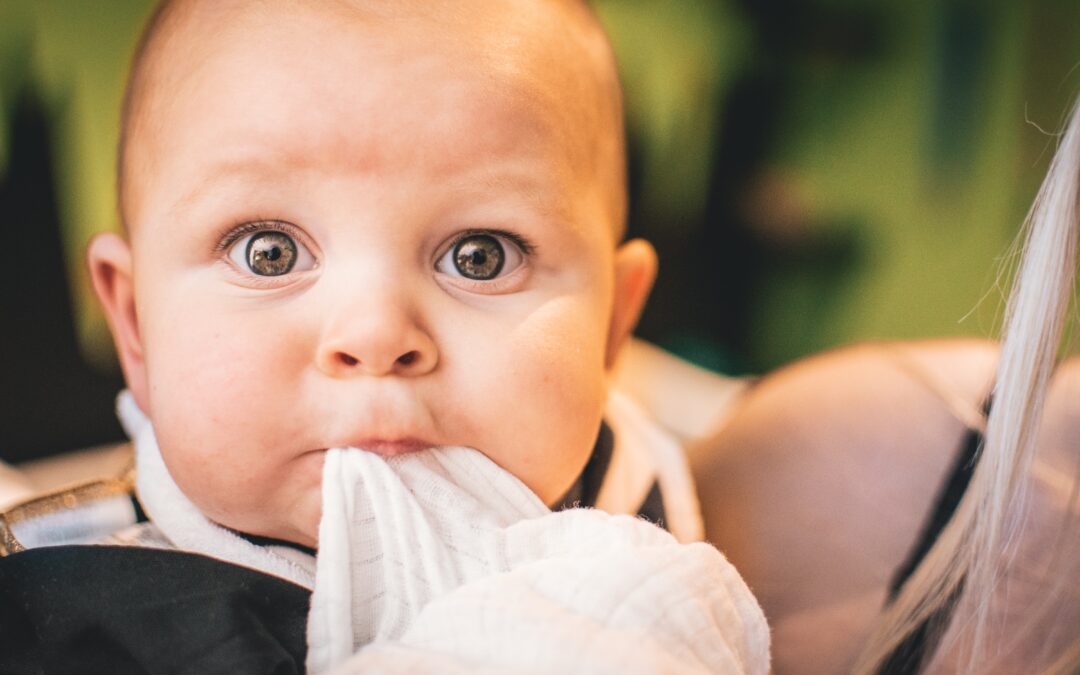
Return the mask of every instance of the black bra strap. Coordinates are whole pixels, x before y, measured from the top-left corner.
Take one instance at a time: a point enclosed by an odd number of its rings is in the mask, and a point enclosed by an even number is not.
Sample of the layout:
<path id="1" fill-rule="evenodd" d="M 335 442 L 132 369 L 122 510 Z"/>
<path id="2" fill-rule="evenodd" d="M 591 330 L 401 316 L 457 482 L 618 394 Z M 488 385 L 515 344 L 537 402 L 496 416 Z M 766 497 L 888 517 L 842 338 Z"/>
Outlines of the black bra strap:
<path id="1" fill-rule="evenodd" d="M 887 603 L 892 603 L 904 585 L 924 559 L 955 512 L 968 486 L 977 465 L 984 439 L 983 434 L 973 428 L 965 436 L 947 479 L 939 490 L 934 502 L 933 507 L 923 525 L 915 544 L 902 564 L 897 570 L 890 584 Z M 906 675 L 918 672 L 926 655 L 932 650 L 943 629 L 947 625 L 962 588 L 962 582 L 946 603 L 926 620 L 900 644 L 878 671 L 878 675 Z M 989 398 L 984 406 L 984 412 L 989 413 L 990 403 Z"/>

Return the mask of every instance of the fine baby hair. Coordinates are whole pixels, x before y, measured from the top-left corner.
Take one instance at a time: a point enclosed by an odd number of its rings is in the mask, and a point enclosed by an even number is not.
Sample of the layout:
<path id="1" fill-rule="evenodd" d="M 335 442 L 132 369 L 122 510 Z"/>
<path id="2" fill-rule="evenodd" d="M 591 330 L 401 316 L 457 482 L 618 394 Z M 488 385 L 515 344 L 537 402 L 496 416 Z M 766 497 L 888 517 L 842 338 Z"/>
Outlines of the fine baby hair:
<path id="1" fill-rule="evenodd" d="M 1056 625 L 1053 610 L 1059 601 L 1076 605 L 1075 582 L 1062 584 L 1077 567 L 1076 476 L 1061 490 L 1064 507 L 1059 512 L 1031 514 L 1033 471 L 1039 468 L 1037 438 L 1074 288 L 1080 189 L 1080 105 L 1072 111 L 1049 170 L 1027 218 L 1021 259 L 1006 310 L 1002 347 L 985 438 L 976 469 L 960 505 L 935 545 L 886 611 L 853 670 L 857 673 L 912 672 L 921 665 L 889 663 L 890 654 L 915 632 L 928 631 L 932 648 L 920 668 L 969 673 L 998 672 L 994 662 L 1013 648 L 1024 652 L 1024 672 L 1073 673 L 1080 665 L 1078 627 Z M 1016 561 L 1017 542 L 1029 527 L 1065 528 L 1036 589 L 1043 599 L 1032 603 L 1022 617 L 1012 617 L 1010 641 L 1003 640 L 1004 613 L 1009 593 L 1007 571 Z M 1066 647 L 1048 645 L 1051 630 L 1066 633 Z"/>

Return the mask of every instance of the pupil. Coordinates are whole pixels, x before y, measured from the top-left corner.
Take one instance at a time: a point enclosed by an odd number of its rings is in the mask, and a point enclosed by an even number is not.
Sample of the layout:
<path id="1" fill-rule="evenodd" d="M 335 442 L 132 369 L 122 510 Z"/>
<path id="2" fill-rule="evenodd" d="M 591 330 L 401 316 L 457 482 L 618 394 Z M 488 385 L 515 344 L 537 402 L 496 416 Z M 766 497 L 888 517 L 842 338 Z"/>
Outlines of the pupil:
<path id="1" fill-rule="evenodd" d="M 478 234 L 464 238 L 456 245 L 453 256 L 455 266 L 460 274 L 465 277 L 476 280 L 490 280 L 496 278 L 502 269 L 504 262 L 504 253 L 502 245 L 498 239 L 490 235 L 484 234 Z"/>
<path id="2" fill-rule="evenodd" d="M 296 243 L 286 234 L 279 232 L 261 232 L 252 236 L 248 243 L 247 249 L 248 267 L 256 274 L 263 276 L 278 276 L 289 273 L 296 261 L 298 251 Z"/>

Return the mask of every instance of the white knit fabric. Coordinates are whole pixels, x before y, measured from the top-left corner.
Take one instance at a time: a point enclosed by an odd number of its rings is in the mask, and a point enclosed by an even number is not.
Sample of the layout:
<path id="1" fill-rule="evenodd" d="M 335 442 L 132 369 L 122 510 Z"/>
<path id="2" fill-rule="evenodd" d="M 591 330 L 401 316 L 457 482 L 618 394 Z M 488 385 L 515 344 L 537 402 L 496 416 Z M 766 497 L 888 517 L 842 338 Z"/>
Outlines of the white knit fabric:
<path id="1" fill-rule="evenodd" d="M 703 543 L 680 545 L 669 533 L 638 519 L 581 508 L 552 514 L 521 482 L 472 449 L 445 448 L 388 459 L 356 449 L 329 450 L 323 473 L 323 516 L 309 629 L 309 671 L 400 673 L 433 672 L 563 673 L 767 673 L 769 668 L 768 631 L 762 612 L 734 568 L 712 547 Z"/>
<path id="2" fill-rule="evenodd" d="M 611 390 L 605 410 L 605 419 L 616 433 L 612 458 L 596 501 L 596 508 L 611 513 L 636 513 L 654 484 L 659 482 L 664 510 L 665 526 L 680 542 L 689 543 L 704 540 L 704 526 L 692 474 L 683 448 L 672 435 L 661 427 L 630 397 L 618 390 Z"/>

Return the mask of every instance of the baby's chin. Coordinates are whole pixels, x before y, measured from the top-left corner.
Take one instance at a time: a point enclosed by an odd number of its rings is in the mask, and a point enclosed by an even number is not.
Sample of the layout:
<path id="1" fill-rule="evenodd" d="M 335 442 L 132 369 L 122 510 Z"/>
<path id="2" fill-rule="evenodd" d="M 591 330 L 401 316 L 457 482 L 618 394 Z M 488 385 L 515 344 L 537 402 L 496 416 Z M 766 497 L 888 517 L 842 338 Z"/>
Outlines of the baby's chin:
<path id="1" fill-rule="evenodd" d="M 322 507 L 320 494 L 318 499 L 309 507 L 304 509 L 304 513 L 299 524 L 292 533 L 287 533 L 284 539 L 303 546 L 314 549 L 318 549 L 318 534 Z"/>
<path id="2" fill-rule="evenodd" d="M 318 532 L 321 515 L 321 499 L 317 497 L 312 505 L 305 504 L 277 522 L 267 522 L 265 518 L 237 520 L 229 517 L 212 519 L 220 525 L 241 534 L 293 544 L 313 549 L 318 548 Z"/>
<path id="3" fill-rule="evenodd" d="M 291 531 L 285 533 L 284 539 L 314 549 L 318 548 L 318 534 L 322 511 L 321 476 L 315 489 L 305 494 L 302 498 L 295 511 L 289 514 L 292 518 L 288 521 L 291 525 Z"/>
<path id="4" fill-rule="evenodd" d="M 228 503 L 201 503 L 199 497 L 188 493 L 189 497 L 206 517 L 223 527 L 239 534 L 291 543 L 310 548 L 317 548 L 318 532 L 322 508 L 321 479 L 322 453 L 311 453 L 311 459 L 305 459 L 303 465 L 294 467 L 294 478 L 300 478 L 299 483 L 289 486 L 293 494 L 265 494 L 243 503 L 236 502 Z"/>

